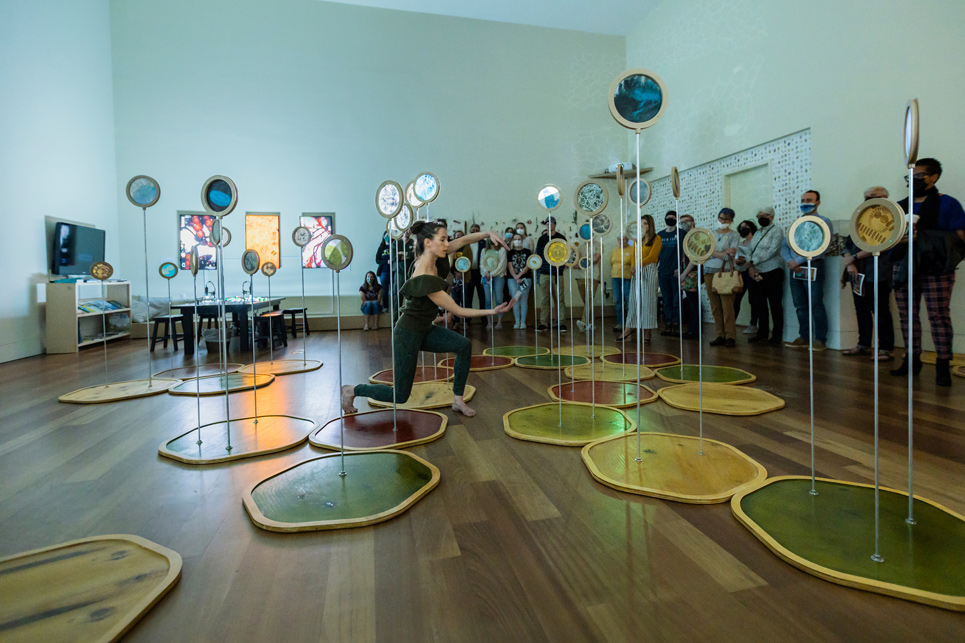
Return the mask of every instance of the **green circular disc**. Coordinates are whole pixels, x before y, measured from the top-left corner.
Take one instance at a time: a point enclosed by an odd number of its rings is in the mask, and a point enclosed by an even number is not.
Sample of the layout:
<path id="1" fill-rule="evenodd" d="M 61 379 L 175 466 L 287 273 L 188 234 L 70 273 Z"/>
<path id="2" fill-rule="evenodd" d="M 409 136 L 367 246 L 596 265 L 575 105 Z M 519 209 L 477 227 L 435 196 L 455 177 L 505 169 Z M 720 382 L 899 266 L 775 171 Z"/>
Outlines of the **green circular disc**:
<path id="1" fill-rule="evenodd" d="M 558 368 L 589 363 L 589 358 L 579 356 L 542 354 L 540 355 L 527 355 L 516 358 L 516 366 L 525 368 L 548 369 L 556 369 Z"/>

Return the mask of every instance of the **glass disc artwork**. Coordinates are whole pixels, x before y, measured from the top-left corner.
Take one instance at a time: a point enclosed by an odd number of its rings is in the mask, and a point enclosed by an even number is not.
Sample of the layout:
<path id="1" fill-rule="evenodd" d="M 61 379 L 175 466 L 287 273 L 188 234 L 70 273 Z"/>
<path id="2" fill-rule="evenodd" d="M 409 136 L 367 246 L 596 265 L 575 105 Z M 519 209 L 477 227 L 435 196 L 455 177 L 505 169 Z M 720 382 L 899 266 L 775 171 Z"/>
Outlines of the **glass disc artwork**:
<path id="1" fill-rule="evenodd" d="M 578 236 L 583 240 L 591 240 L 591 225 L 587 223 L 581 225 L 578 232 Z"/>
<path id="2" fill-rule="evenodd" d="M 245 273 L 249 275 L 252 275 L 258 271 L 261 263 L 260 257 L 257 251 L 252 249 L 247 249 L 242 256 L 242 267 Z"/>
<path id="3" fill-rule="evenodd" d="M 625 194 L 625 178 L 623 165 L 621 162 L 617 167 L 616 175 L 618 195 L 622 198 Z"/>
<path id="4" fill-rule="evenodd" d="M 611 85 L 609 97 L 609 110 L 614 119 L 624 127 L 635 130 L 641 130 L 652 126 L 662 115 L 666 107 L 666 88 L 659 76 L 646 69 L 635 69 L 622 73 Z"/>
<path id="5" fill-rule="evenodd" d="M 672 166 L 670 176 L 671 187 L 672 193 L 675 199 L 679 198 L 681 190 L 679 172 L 676 166 Z"/>
<path id="6" fill-rule="evenodd" d="M 595 181 L 591 180 L 583 183 L 577 188 L 574 198 L 578 209 L 586 216 L 591 217 L 603 211 L 606 207 L 608 203 L 608 191 L 603 185 Z"/>
<path id="7" fill-rule="evenodd" d="M 573 244 L 568 244 L 568 255 L 564 265 L 568 267 L 572 268 L 577 266 L 580 260 L 581 254 L 578 247 Z"/>
<path id="8" fill-rule="evenodd" d="M 466 255 L 457 256 L 454 262 L 454 267 L 456 271 L 462 273 L 466 273 L 470 271 L 471 267 L 471 261 Z"/>
<path id="9" fill-rule="evenodd" d="M 325 265 L 329 268 L 337 272 L 347 267 L 351 262 L 353 255 L 353 251 L 352 244 L 345 236 L 332 234 L 323 242 L 322 249 L 322 255 Z"/>
<path id="10" fill-rule="evenodd" d="M 415 181 L 411 181 L 406 187 L 405 192 L 405 201 L 415 210 L 417 210 L 425 204 L 416 197 L 414 189 Z"/>
<path id="11" fill-rule="evenodd" d="M 497 269 L 499 262 L 498 252 L 493 250 L 485 250 L 482 262 L 482 267 L 489 273 L 493 273 Z"/>
<path id="12" fill-rule="evenodd" d="M 567 243 L 560 239 L 554 239 L 547 244 L 544 250 L 544 255 L 546 260 L 551 266 L 558 267 L 562 266 L 567 260 L 569 256 L 569 247 Z"/>
<path id="13" fill-rule="evenodd" d="M 312 240 L 312 232 L 305 226 L 300 225 L 293 230 L 292 239 L 294 244 L 299 247 L 304 247 Z"/>
<path id="14" fill-rule="evenodd" d="M 875 254 L 881 253 L 895 246 L 905 233 L 906 227 L 906 218 L 902 209 L 895 203 L 887 199 L 879 198 L 873 198 L 865 201 L 857 207 L 851 218 L 850 235 L 856 246 L 862 250 Z"/>
<path id="15" fill-rule="evenodd" d="M 113 273 L 113 269 L 112 265 L 105 261 L 99 261 L 91 265 L 90 270 L 91 276 L 100 281 L 104 281 L 110 278 Z"/>
<path id="16" fill-rule="evenodd" d="M 160 197 L 160 187 L 156 180 L 145 175 L 139 175 L 132 178 L 128 183 L 126 189 L 127 198 L 135 205 L 142 208 L 147 208 L 156 204 Z"/>
<path id="17" fill-rule="evenodd" d="M 591 264 L 589 257 L 581 257 L 578 263 L 579 268 L 586 270 L 591 268 Z"/>
<path id="18" fill-rule="evenodd" d="M 207 212 L 219 216 L 229 215 L 234 209 L 237 203 L 237 189 L 233 181 L 226 176 L 216 175 L 210 178 L 204 183 L 201 193 L 202 206 Z"/>
<path id="19" fill-rule="evenodd" d="M 175 277 L 178 273 L 178 268 L 176 264 L 172 262 L 163 262 L 159 267 L 158 271 L 160 275 L 164 278 L 169 280 Z"/>
<path id="20" fill-rule="evenodd" d="M 404 237 L 405 231 L 399 228 L 396 223 L 396 219 L 394 218 L 388 221 L 387 226 L 387 230 L 389 234 L 392 239 L 398 241 Z"/>
<path id="21" fill-rule="evenodd" d="M 547 185 L 539 190 L 537 197 L 540 206 L 549 211 L 553 211 L 561 205 L 561 191 L 556 185 Z"/>
<path id="22" fill-rule="evenodd" d="M 188 259 L 189 263 L 188 267 L 191 272 L 193 277 L 196 277 L 200 266 L 199 254 L 196 246 L 191 249 Z"/>
<path id="23" fill-rule="evenodd" d="M 427 172 L 423 172 L 415 178 L 413 190 L 415 197 L 424 203 L 428 203 L 437 198 L 440 188 L 440 184 L 438 178 L 434 175 Z"/>
<path id="24" fill-rule="evenodd" d="M 276 265 L 272 262 L 266 261 L 261 267 L 262 274 L 269 278 L 273 276 L 277 271 Z"/>
<path id="25" fill-rule="evenodd" d="M 376 204 L 379 214 L 385 218 L 390 219 L 397 215 L 401 209 L 403 204 L 403 194 L 401 186 L 395 181 L 388 180 L 383 182 L 378 188 L 376 196 Z"/>
<path id="26" fill-rule="evenodd" d="M 231 231 L 221 225 L 220 219 L 216 219 L 211 229 L 210 237 L 215 246 L 221 245 L 222 248 L 226 247 L 230 244 L 231 238 Z"/>
<path id="27" fill-rule="evenodd" d="M 906 166 L 910 168 L 914 166 L 917 161 L 918 156 L 919 136 L 919 108 L 917 99 L 911 99 L 906 107 L 904 129 L 904 150 L 906 162 Z"/>
<path id="28" fill-rule="evenodd" d="M 635 204 L 644 205 L 650 200 L 652 193 L 650 184 L 646 180 L 641 178 L 633 181 L 630 186 L 629 192 L 630 200 Z"/>
<path id="29" fill-rule="evenodd" d="M 594 216 L 591 222 L 592 228 L 594 233 L 600 235 L 607 235 L 612 229 L 612 223 L 610 218 L 606 215 L 601 213 Z"/>
<path id="30" fill-rule="evenodd" d="M 535 254 L 531 254 L 528 258 L 526 264 L 532 271 L 536 271 L 542 267 L 543 261 L 539 255 Z"/>
<path id="31" fill-rule="evenodd" d="M 830 244 L 831 236 L 829 227 L 821 218 L 811 215 L 804 215 L 795 220 L 788 232 L 788 244 L 794 252 L 806 258 L 813 258 L 822 254 Z"/>
<path id="32" fill-rule="evenodd" d="M 411 208 L 408 204 L 404 204 L 399 213 L 393 220 L 396 226 L 401 230 L 408 230 L 411 226 L 414 220 L 413 212 Z"/>
<path id="33" fill-rule="evenodd" d="M 696 264 L 702 264 L 706 262 L 717 249 L 716 239 L 714 235 L 710 230 L 703 228 L 694 228 L 685 236 L 683 248 L 687 257 Z"/>

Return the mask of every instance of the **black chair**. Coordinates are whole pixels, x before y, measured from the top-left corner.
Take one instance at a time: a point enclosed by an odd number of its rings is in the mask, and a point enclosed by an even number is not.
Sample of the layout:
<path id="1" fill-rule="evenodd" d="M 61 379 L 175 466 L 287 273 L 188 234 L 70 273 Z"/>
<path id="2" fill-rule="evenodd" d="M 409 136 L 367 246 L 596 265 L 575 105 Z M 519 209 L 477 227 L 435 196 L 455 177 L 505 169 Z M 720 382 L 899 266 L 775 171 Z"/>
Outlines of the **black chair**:
<path id="1" fill-rule="evenodd" d="M 272 340 L 277 346 L 279 341 L 282 346 L 287 347 L 287 329 L 285 321 L 284 313 L 280 311 L 271 311 L 257 315 L 257 334 L 256 339 L 260 345 L 267 345 L 268 341 L 269 333 L 271 333 Z"/>
<path id="2" fill-rule="evenodd" d="M 290 329 L 293 338 L 297 338 L 297 331 L 299 327 L 303 329 L 306 335 L 310 335 L 310 330 L 307 317 L 307 308 L 289 308 L 282 311 L 283 315 L 291 315 L 291 325 Z M 298 322 L 297 317 L 300 313 L 302 319 L 300 323 Z"/>
<path id="3" fill-rule="evenodd" d="M 169 337 L 173 340 L 174 351 L 178 351 L 178 344 L 179 334 L 177 331 L 177 322 L 182 318 L 180 314 L 167 314 L 154 316 L 154 324 L 151 342 L 150 351 L 154 352 L 156 343 L 163 340 L 163 348 L 167 348 Z M 164 327 L 163 337 L 158 337 L 159 330 L 162 323 Z M 183 334 L 179 336 L 183 338 Z"/>

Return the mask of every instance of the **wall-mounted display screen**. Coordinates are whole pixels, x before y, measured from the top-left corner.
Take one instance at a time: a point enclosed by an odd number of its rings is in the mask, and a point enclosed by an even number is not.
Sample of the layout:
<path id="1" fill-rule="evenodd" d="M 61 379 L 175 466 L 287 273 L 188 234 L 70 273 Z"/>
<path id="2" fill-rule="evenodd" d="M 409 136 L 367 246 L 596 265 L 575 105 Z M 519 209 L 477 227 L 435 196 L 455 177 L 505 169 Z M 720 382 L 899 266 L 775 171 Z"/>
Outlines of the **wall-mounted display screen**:
<path id="1" fill-rule="evenodd" d="M 58 275 L 84 275 L 89 274 L 91 265 L 105 260 L 105 231 L 90 227 L 62 222 L 57 222 L 55 226 L 52 253 L 52 262 L 51 271 Z"/>
<path id="2" fill-rule="evenodd" d="M 257 213 L 247 212 L 245 218 L 245 248 L 257 251 L 262 263 L 271 262 L 277 268 L 281 268 L 280 227 L 280 213 Z"/>
<path id="3" fill-rule="evenodd" d="M 326 267 L 323 260 L 321 248 L 325 240 L 334 233 L 334 213 L 305 213 L 300 218 L 300 224 L 311 231 L 311 239 L 302 249 L 302 267 L 307 268 L 321 268 Z"/>
<path id="4" fill-rule="evenodd" d="M 217 269 L 216 251 L 214 243 L 211 237 L 211 233 L 216 217 L 202 212 L 178 212 L 179 228 L 179 268 L 184 269 L 190 269 L 190 255 L 193 248 L 197 248 L 199 269 L 202 270 Z"/>

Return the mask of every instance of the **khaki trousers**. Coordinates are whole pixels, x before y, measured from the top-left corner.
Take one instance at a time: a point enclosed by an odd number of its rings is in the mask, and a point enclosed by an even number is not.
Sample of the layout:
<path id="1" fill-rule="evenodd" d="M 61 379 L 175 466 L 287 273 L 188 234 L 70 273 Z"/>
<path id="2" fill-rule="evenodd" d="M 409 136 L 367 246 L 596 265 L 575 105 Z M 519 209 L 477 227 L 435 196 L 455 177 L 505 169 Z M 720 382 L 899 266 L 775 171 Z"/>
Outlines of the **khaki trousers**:
<path id="1" fill-rule="evenodd" d="M 734 307 L 734 294 L 719 295 L 712 290 L 714 273 L 704 275 L 704 281 L 710 302 L 715 324 L 716 337 L 736 340 L 736 317 Z"/>

